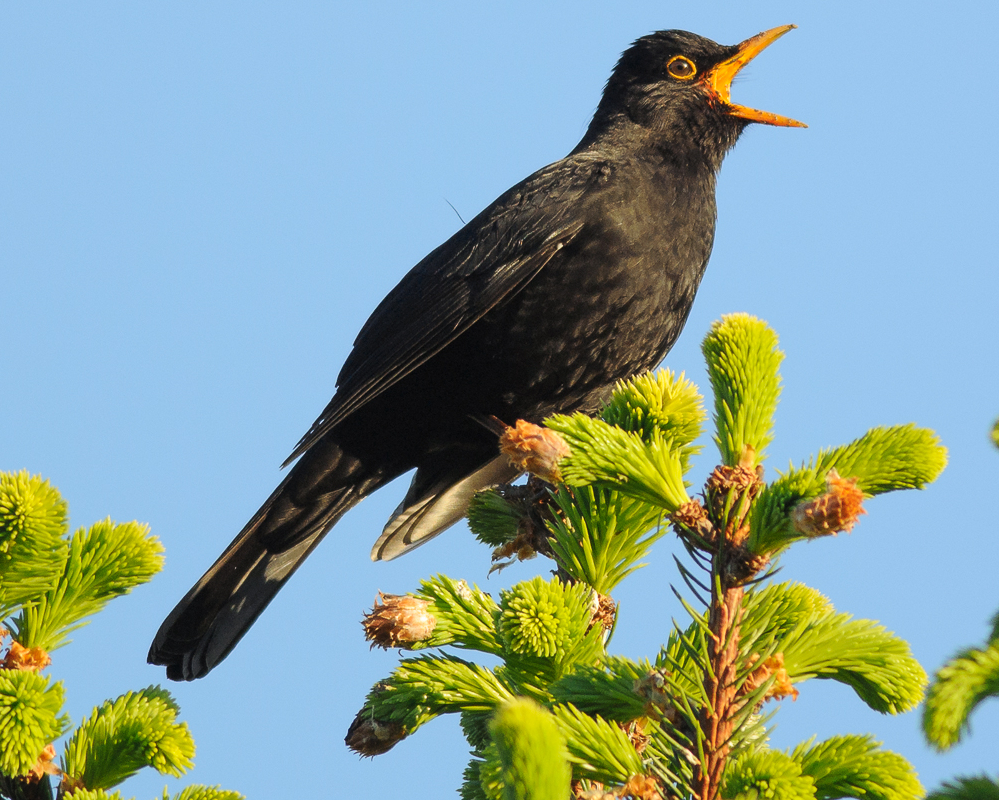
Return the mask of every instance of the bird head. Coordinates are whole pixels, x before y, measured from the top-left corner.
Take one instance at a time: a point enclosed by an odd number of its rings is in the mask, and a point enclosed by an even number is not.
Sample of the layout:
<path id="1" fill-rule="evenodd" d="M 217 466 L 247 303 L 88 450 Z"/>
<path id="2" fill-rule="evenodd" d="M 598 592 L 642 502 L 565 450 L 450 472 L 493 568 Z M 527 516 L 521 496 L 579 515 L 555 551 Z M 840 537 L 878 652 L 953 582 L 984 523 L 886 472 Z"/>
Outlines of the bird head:
<path id="1" fill-rule="evenodd" d="M 674 30 L 661 31 L 642 37 L 623 53 L 608 82 L 587 138 L 599 131 L 620 131 L 621 127 L 638 127 L 655 145 L 677 156 L 694 151 L 701 153 L 717 168 L 744 128 L 752 122 L 789 127 L 807 127 L 790 118 L 736 104 L 731 101 L 731 83 L 738 72 L 767 46 L 796 26 L 784 25 L 761 33 L 733 46 L 726 46 L 689 32 Z"/>

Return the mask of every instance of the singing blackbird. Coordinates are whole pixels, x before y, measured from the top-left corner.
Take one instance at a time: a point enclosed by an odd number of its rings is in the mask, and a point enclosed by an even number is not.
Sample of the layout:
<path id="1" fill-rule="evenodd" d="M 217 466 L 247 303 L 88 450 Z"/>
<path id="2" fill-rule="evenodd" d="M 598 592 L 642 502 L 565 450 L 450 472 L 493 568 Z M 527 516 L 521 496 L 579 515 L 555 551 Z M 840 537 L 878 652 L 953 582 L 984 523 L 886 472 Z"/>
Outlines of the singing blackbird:
<path id="1" fill-rule="evenodd" d="M 346 511 L 387 482 L 415 467 L 411 486 L 372 549 L 373 560 L 393 559 L 430 539 L 463 517 L 475 491 L 514 479 L 518 473 L 498 451 L 496 437 L 477 420 L 491 415 L 511 425 L 517 419 L 539 422 L 554 412 L 596 412 L 616 381 L 655 367 L 666 355 L 685 323 L 712 248 L 716 215 L 715 182 L 723 158 L 749 122 L 801 127 L 791 119 L 731 103 L 730 84 L 738 70 L 793 26 L 788 24 L 729 47 L 681 30 L 660 31 L 640 38 L 619 58 L 584 137 L 570 154 L 515 185 L 415 266 L 378 306 L 360 332 L 338 378 L 336 394 L 288 458 L 298 462 L 226 550 L 162 623 L 147 660 L 165 666 L 170 679 L 191 680 L 205 675 L 229 653 L 289 577 Z"/>

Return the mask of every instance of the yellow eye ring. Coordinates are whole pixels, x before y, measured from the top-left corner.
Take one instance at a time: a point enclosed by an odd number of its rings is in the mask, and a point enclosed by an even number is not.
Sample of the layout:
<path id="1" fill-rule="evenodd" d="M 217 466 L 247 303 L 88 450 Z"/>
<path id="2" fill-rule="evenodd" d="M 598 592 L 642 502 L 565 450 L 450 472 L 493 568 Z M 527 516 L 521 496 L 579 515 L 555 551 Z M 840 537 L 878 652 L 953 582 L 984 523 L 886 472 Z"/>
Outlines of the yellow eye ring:
<path id="1" fill-rule="evenodd" d="M 691 60 L 683 56 L 678 55 L 670 59 L 666 66 L 667 71 L 671 77 L 681 80 L 690 80 L 696 75 L 697 71 L 696 67 Z"/>

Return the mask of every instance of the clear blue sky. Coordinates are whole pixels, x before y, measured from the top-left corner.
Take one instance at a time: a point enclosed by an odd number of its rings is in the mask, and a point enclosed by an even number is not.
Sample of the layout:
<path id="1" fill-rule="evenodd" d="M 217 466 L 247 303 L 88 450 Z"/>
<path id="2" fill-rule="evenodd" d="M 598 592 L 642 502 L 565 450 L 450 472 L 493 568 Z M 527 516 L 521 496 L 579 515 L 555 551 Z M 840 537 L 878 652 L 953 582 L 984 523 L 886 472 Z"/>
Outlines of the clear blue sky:
<path id="1" fill-rule="evenodd" d="M 616 57 L 633 39 L 658 28 L 685 28 L 729 44 L 789 21 L 800 26 L 754 62 L 734 88 L 734 100 L 806 121 L 807 131 L 752 126 L 726 160 L 719 184 L 719 222 L 715 252 L 685 332 L 666 363 L 703 383 L 699 344 L 711 321 L 730 311 L 751 311 L 776 327 L 787 355 L 770 472 L 875 426 L 913 421 L 936 430 L 950 450 L 950 467 L 930 489 L 876 498 L 852 535 L 799 547 L 784 562 L 782 577 L 817 586 L 841 611 L 877 619 L 909 641 L 929 671 L 959 648 L 981 641 L 998 604 L 995 505 L 999 459 L 986 437 L 999 406 L 995 333 L 999 288 L 995 259 L 997 75 L 994 53 L 999 7 L 982 2 L 848 3 L 334 3 L 4 4 L 0 18 L 0 468 L 41 473 L 63 490 L 76 527 L 104 517 L 147 521 L 166 546 L 167 568 L 152 584 L 115 603 L 56 657 L 53 673 L 69 682 L 69 711 L 76 722 L 102 699 L 165 680 L 144 658 L 156 626 L 280 480 L 279 465 L 331 396 L 336 374 L 361 323 L 403 273 L 461 225 L 449 203 L 467 220 L 508 186 L 569 151 L 582 134 Z M 396 563 L 370 564 L 368 549 L 405 488 L 396 483 L 345 517 L 224 664 L 202 682 L 172 687 L 199 745 L 193 780 L 241 790 L 252 797 L 451 796 L 468 758 L 455 720 L 437 720 L 385 756 L 361 762 L 341 741 L 368 688 L 396 664 L 396 653 L 368 652 L 357 621 L 379 590 L 401 594 L 438 570 L 494 591 L 549 567 L 537 560 L 487 579 L 488 553 L 460 526 Z M 927 787 L 958 771 L 996 770 L 997 707 L 980 709 L 971 741 L 944 758 L 922 745 L 917 714 L 880 718 L 843 686 L 812 681 L 780 711 L 775 746 L 788 746 L 813 735 L 869 731 L 915 763 Z M 614 651 L 634 657 L 653 655 L 680 609 L 670 593 L 672 540 L 655 549 L 651 566 L 625 583 Z M 153 774 L 125 785 L 126 795 L 154 796 L 165 781 Z M 715 453 L 708 446 L 694 473 L 701 482 Z"/>

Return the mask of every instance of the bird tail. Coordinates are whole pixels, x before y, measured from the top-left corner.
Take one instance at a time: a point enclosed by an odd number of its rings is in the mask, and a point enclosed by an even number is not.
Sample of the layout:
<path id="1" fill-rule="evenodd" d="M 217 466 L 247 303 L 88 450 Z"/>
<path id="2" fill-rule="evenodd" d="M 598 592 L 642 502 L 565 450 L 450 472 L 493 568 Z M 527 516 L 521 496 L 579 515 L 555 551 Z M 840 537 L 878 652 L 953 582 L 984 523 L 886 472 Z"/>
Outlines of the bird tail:
<path id="1" fill-rule="evenodd" d="M 213 565 L 171 612 L 158 631 L 148 653 L 148 663 L 166 666 L 168 679 L 191 680 L 204 676 L 228 655 L 275 595 L 343 514 L 395 475 L 366 473 L 360 462 L 330 442 L 319 442 L 303 457 Z"/>

